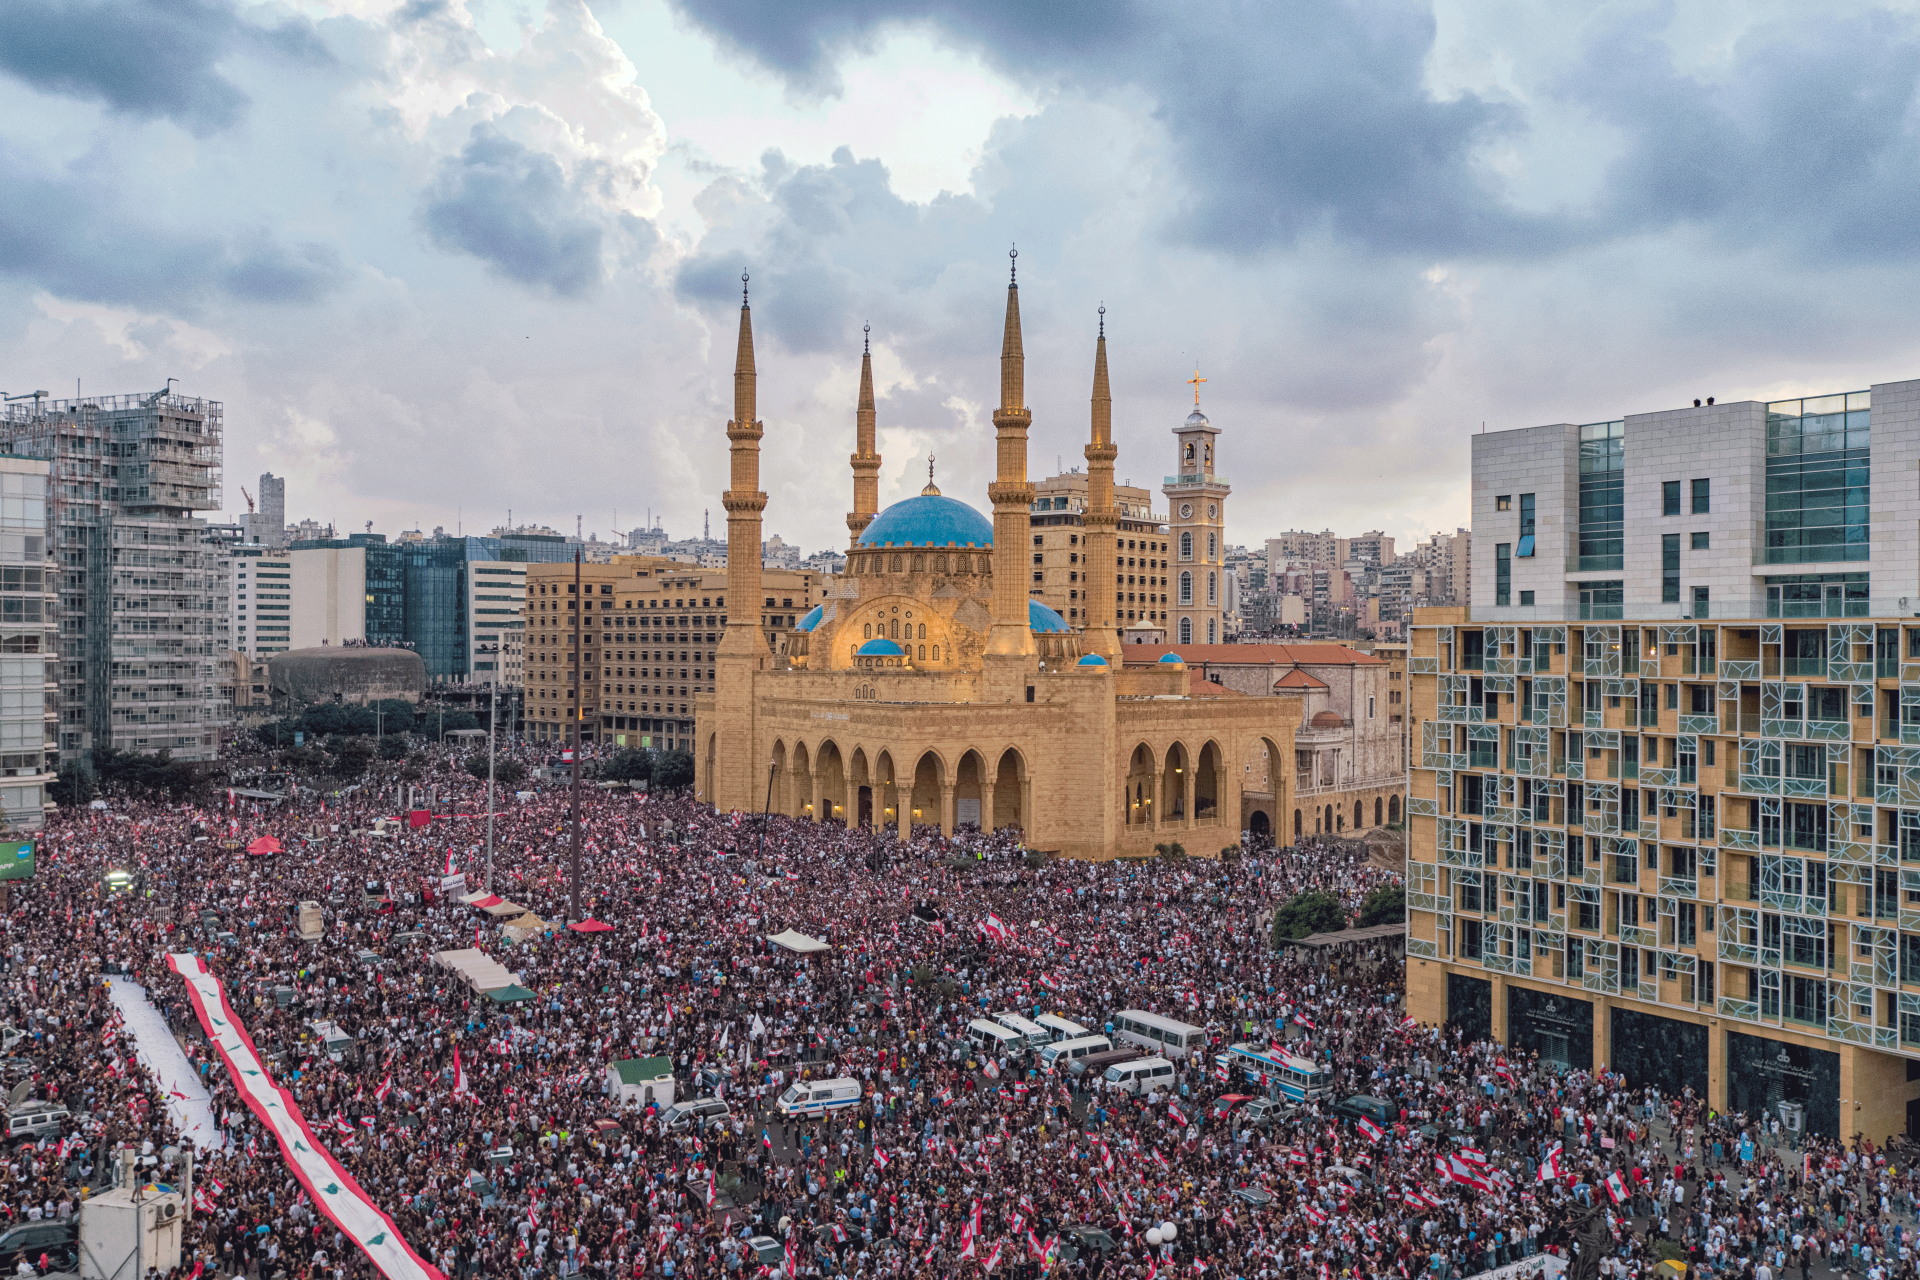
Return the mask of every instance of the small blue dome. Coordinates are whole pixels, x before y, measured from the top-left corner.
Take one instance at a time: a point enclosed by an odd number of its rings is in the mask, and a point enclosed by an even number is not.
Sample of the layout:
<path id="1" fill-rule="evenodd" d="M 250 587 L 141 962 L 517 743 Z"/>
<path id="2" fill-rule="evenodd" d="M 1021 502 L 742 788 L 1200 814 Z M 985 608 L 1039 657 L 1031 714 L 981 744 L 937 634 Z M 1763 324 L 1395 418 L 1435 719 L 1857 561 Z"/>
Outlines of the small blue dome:
<path id="1" fill-rule="evenodd" d="M 1176 653 L 1168 652 L 1157 661 L 1161 664 L 1171 664 L 1184 665 L 1184 660 Z"/>
<path id="2" fill-rule="evenodd" d="M 1065 633 L 1070 630 L 1065 620 L 1054 610 L 1039 601 L 1029 599 L 1029 622 L 1031 630 L 1036 634 Z"/>
<path id="3" fill-rule="evenodd" d="M 888 639 L 878 638 L 862 644 L 856 651 L 856 656 L 903 656 L 905 652 L 900 645 Z"/>
<path id="4" fill-rule="evenodd" d="M 793 629 L 797 632 L 808 633 L 817 627 L 823 618 L 824 605 L 817 605 L 803 616 Z"/>
<path id="5" fill-rule="evenodd" d="M 1086 654 L 1079 659 L 1077 665 L 1084 667 L 1105 667 L 1109 665 L 1104 658 L 1096 654 Z"/>
<path id="6" fill-rule="evenodd" d="M 992 547 L 992 523 L 977 511 L 962 502 L 936 494 L 923 494 L 894 504 L 882 512 L 862 531 L 858 546 L 962 546 L 982 548 Z"/>

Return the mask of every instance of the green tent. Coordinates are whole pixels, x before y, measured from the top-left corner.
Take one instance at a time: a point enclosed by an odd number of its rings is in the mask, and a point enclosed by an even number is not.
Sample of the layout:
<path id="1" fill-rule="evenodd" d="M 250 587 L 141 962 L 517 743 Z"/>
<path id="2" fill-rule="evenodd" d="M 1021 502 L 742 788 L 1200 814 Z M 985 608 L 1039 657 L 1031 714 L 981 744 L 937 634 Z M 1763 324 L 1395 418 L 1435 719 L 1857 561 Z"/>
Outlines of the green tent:
<path id="1" fill-rule="evenodd" d="M 536 993 L 516 984 L 510 985 L 487 992 L 487 998 L 497 1003 L 515 1003 L 535 999 Z"/>

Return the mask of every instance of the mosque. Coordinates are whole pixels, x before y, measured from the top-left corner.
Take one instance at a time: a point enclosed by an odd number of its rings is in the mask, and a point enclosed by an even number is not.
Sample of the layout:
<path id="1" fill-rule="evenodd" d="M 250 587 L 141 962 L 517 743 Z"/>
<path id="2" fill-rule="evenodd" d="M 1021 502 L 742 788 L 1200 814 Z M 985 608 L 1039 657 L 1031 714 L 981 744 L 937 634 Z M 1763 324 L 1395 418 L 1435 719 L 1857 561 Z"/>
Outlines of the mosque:
<path id="1" fill-rule="evenodd" d="M 921 494 L 879 511 L 871 353 L 863 354 L 857 410 L 848 567 L 777 654 L 760 626 L 762 515 L 755 371 L 750 308 L 743 294 L 729 440 L 727 625 L 715 658 L 714 686 L 695 703 L 697 788 L 718 808 L 910 832 L 911 825 L 1019 827 L 1028 848 L 1087 859 L 1146 853 L 1166 842 L 1207 857 L 1239 842 L 1252 795 L 1275 814 L 1287 807 L 1301 703 L 1289 697 L 1239 697 L 1190 673 L 1175 653 L 1129 666 L 1121 645 L 1111 407 L 1103 323 L 1093 360 L 1082 622 L 1077 628 L 1028 593 L 1032 485 L 1028 481 L 1023 349 L 1016 275 L 1007 292 L 995 427 L 996 479 L 987 488 L 992 518 L 928 485 Z M 1194 422 L 1175 430 L 1188 448 Z"/>

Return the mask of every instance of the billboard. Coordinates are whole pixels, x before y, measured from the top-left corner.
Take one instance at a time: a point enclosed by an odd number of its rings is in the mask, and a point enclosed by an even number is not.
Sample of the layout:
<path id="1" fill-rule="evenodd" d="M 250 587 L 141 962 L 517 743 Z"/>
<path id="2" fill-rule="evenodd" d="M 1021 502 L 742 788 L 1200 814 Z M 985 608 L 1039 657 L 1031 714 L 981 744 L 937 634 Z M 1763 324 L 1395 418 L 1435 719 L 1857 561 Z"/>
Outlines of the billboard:
<path id="1" fill-rule="evenodd" d="M 32 841 L 0 842 L 0 881 L 32 879 L 35 872 L 35 848 Z"/>

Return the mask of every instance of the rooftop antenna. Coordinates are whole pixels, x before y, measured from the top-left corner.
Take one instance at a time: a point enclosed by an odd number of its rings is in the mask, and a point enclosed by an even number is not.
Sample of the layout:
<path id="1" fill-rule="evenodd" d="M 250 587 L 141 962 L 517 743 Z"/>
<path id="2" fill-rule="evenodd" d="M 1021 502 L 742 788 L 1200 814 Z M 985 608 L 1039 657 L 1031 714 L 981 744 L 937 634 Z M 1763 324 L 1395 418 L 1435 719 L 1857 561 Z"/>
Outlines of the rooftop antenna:
<path id="1" fill-rule="evenodd" d="M 710 509 L 703 509 L 703 541 L 710 541 Z"/>

